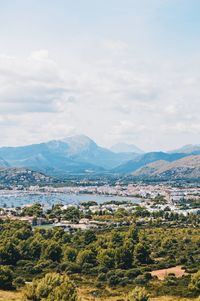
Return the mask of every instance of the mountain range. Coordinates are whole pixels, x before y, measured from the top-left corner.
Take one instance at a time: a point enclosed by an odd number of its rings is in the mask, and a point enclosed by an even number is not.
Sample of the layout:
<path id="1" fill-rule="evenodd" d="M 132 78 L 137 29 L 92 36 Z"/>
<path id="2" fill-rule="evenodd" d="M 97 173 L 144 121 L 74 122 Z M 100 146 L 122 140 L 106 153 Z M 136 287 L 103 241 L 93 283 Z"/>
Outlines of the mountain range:
<path id="1" fill-rule="evenodd" d="M 161 161 L 157 161 L 153 163 L 151 163 L 132 173 L 132 175 L 138 178 L 152 179 L 152 178 L 161 180 L 165 180 L 169 179 L 173 180 L 184 179 L 200 179 L 200 155 L 192 155 L 194 156 L 189 156 L 175 161 L 173 162 Z"/>
<path id="2" fill-rule="evenodd" d="M 81 135 L 66 138 L 62 140 L 55 140 L 44 143 L 18 147 L 4 147 L 0 148 L 0 163 L 4 167 L 10 167 L 27 168 L 53 176 L 65 176 L 71 173 L 75 174 L 84 173 L 95 173 L 113 169 L 117 166 L 135 158 L 138 155 L 134 153 L 115 153 L 105 148 L 99 146 L 92 140 L 85 136 Z"/>
<path id="3" fill-rule="evenodd" d="M 168 152 L 149 152 L 145 153 L 134 145 L 130 144 L 119 144 L 114 146 L 109 150 L 98 145 L 91 139 L 83 135 L 78 135 L 59 140 L 54 140 L 43 143 L 17 147 L 0 147 L 0 167 L 5 168 L 24 168 L 45 174 L 49 176 L 65 178 L 71 174 L 94 174 L 98 173 L 127 174 L 131 174 L 134 176 L 146 178 L 158 176 L 157 178 L 169 175 L 176 177 L 176 171 L 178 177 L 185 177 L 185 174 L 191 172 L 192 165 L 186 166 L 186 162 L 192 162 L 191 164 L 196 164 L 196 172 L 190 173 L 190 177 L 197 176 L 198 170 L 198 165 L 200 168 L 200 162 L 199 158 L 200 152 L 200 145 L 192 145 L 186 146 L 180 149 Z"/>

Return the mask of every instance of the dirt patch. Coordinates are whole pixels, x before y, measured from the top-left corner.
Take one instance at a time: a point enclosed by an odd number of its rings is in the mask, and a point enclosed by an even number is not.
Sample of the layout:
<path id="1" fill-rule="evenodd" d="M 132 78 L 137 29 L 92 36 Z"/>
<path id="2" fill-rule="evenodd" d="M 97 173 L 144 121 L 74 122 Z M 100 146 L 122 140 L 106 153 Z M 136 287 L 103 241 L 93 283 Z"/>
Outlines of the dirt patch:
<path id="1" fill-rule="evenodd" d="M 184 275 L 186 275 L 186 273 L 182 268 L 182 266 L 177 266 L 175 267 L 174 267 L 166 269 L 156 270 L 151 272 L 152 277 L 153 276 L 157 276 L 159 280 L 164 280 L 167 275 L 171 273 L 175 274 L 176 277 L 179 278 L 183 276 Z"/>

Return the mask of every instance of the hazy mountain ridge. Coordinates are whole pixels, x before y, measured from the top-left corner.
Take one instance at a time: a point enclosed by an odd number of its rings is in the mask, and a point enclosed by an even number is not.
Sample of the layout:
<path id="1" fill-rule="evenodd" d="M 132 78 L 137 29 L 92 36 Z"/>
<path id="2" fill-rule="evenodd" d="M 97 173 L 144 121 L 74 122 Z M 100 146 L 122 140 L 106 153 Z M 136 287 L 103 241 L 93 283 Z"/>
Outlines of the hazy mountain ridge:
<path id="1" fill-rule="evenodd" d="M 189 153 L 194 154 L 200 154 L 200 144 L 192 145 L 194 144 L 187 144 L 189 145 L 185 145 L 182 147 L 181 148 L 170 151 L 168 152 L 171 153 L 182 153 L 191 154 Z"/>
<path id="2" fill-rule="evenodd" d="M 66 177 L 70 174 L 102 173 L 127 174 L 134 174 L 134 176 L 145 177 L 149 177 L 159 175 L 157 176 L 173 173 L 173 165 L 169 162 L 176 162 L 181 159 L 193 155 L 198 155 L 200 151 L 196 146 L 195 150 L 190 146 L 184 147 L 185 152 L 151 152 L 142 154 L 130 153 L 116 153 L 97 145 L 95 142 L 86 136 L 80 135 L 66 138 L 62 140 L 53 140 L 48 142 L 19 147 L 4 147 L 0 148 L 0 166 L 6 168 L 25 168 L 49 175 L 55 177 Z M 192 167 L 179 165 L 176 169 L 179 168 L 179 175 L 184 172 L 187 174 Z M 189 149 L 193 150 L 193 153 L 188 153 Z M 199 156 L 194 156 L 194 162 L 198 157 Z M 186 161 L 179 161 L 184 163 Z"/>
<path id="3" fill-rule="evenodd" d="M 143 155 L 139 155 L 138 157 L 133 160 L 126 162 L 126 163 L 119 166 L 113 170 L 114 172 L 119 173 L 131 173 L 148 164 L 154 162 L 162 160 L 169 161 L 169 162 L 174 161 L 178 159 L 182 158 L 186 156 L 186 154 L 170 154 L 162 152 L 151 152 Z"/>
<path id="4" fill-rule="evenodd" d="M 138 177 L 146 178 L 175 179 L 196 179 L 200 178 L 200 155 L 193 155 L 171 162 L 163 161 L 159 161 L 149 164 L 138 170 L 133 173 L 132 174 L 132 175 Z"/>
<path id="5" fill-rule="evenodd" d="M 85 136 L 75 136 L 60 140 L 55 140 L 43 143 L 19 147 L 4 147 L 0 148 L 0 156 L 12 167 L 23 167 L 38 171 L 55 176 L 59 175 L 64 176 L 70 173 L 100 172 L 111 169 L 129 160 L 134 158 L 137 154 L 130 154 L 122 153 L 116 154 L 105 148 L 99 146 L 91 139 Z"/>

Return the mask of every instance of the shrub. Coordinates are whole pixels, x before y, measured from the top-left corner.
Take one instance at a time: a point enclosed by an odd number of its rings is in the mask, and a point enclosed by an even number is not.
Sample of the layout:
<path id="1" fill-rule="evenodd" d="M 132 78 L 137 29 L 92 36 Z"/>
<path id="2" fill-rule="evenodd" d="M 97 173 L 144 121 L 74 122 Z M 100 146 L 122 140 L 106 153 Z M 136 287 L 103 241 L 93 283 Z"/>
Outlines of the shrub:
<path id="1" fill-rule="evenodd" d="M 166 278 L 165 276 L 165 281 L 166 285 L 170 286 L 174 286 L 177 285 L 177 279 L 175 275 L 173 274 L 169 274 Z"/>
<path id="2" fill-rule="evenodd" d="M 24 286 L 25 285 L 25 281 L 22 277 L 18 277 L 14 279 L 12 283 L 13 287 L 16 287 L 14 288 L 18 289 Z"/>
<path id="3" fill-rule="evenodd" d="M 106 274 L 104 273 L 100 273 L 98 276 L 98 281 L 106 281 Z"/>
<path id="4" fill-rule="evenodd" d="M 126 276 L 131 279 L 133 279 L 140 275 L 141 273 L 142 272 L 138 269 L 131 269 L 127 271 L 126 272 Z"/>
<path id="5" fill-rule="evenodd" d="M 144 288 L 138 287 L 137 287 L 129 294 L 128 299 L 128 301 L 148 301 L 149 297 L 148 293 L 147 292 Z"/>
<path id="6" fill-rule="evenodd" d="M 111 287 L 113 287 L 119 284 L 121 279 L 116 275 L 114 273 L 113 276 L 112 274 L 108 280 L 108 285 Z"/>
<path id="7" fill-rule="evenodd" d="M 66 301 L 64 300 L 73 301 L 77 301 L 77 294 L 75 286 L 69 279 L 67 275 L 61 275 L 57 273 L 48 273 L 41 279 L 37 279 L 33 280 L 32 284 L 27 285 L 24 290 L 24 298 L 25 300 L 40 301 Z"/>
<path id="8" fill-rule="evenodd" d="M 200 270 L 192 276 L 190 286 L 189 284 L 189 288 L 193 290 L 194 292 L 199 293 L 200 293 Z"/>

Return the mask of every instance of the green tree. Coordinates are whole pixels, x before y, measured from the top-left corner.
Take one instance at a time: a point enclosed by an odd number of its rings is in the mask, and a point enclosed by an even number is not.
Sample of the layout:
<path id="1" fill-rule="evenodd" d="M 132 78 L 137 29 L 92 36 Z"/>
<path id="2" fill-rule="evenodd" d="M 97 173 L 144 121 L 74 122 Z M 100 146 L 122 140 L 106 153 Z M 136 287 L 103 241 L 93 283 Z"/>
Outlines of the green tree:
<path id="1" fill-rule="evenodd" d="M 149 249 L 146 244 L 140 243 L 139 243 L 135 246 L 134 253 L 134 259 L 136 263 L 139 262 L 137 263 L 145 264 L 149 263 L 151 261 L 150 258 L 150 253 Z"/>
<path id="2" fill-rule="evenodd" d="M 62 249 L 58 243 L 52 242 L 45 248 L 44 253 L 44 258 L 46 259 L 50 259 L 50 260 L 59 262 L 61 260 L 62 256 Z"/>
<path id="3" fill-rule="evenodd" d="M 98 253 L 97 258 L 97 260 L 100 266 L 103 267 L 110 269 L 108 268 L 114 268 L 115 266 L 115 251 L 112 249 L 104 249 L 106 250 L 102 250 Z"/>
<path id="4" fill-rule="evenodd" d="M 29 244 L 28 248 L 29 246 L 29 252 L 30 256 L 34 259 L 39 259 L 41 255 L 42 250 L 42 246 L 41 242 L 37 241 L 38 240 L 34 240 Z"/>
<path id="5" fill-rule="evenodd" d="M 25 207 L 22 212 L 23 217 L 24 216 L 29 215 L 27 216 L 32 216 L 41 217 L 43 213 L 42 205 L 38 203 L 35 204 L 29 207 Z"/>
<path id="6" fill-rule="evenodd" d="M 13 276 L 12 270 L 7 266 L 0 266 L 0 289 L 7 290 L 12 288 Z"/>
<path id="7" fill-rule="evenodd" d="M 117 248 L 116 253 L 116 263 L 118 268 L 127 269 L 131 268 L 132 267 L 132 263 L 133 257 L 132 251 L 129 244 L 126 244 L 121 247 Z"/>
<path id="8" fill-rule="evenodd" d="M 57 273 L 48 273 L 41 279 L 34 279 L 32 283 L 26 286 L 24 290 L 24 300 L 35 301 L 77 301 L 77 292 L 74 283 L 69 280 L 68 276 L 64 275 L 61 275 Z"/>
<path id="9" fill-rule="evenodd" d="M 123 208 L 119 208 L 119 210 L 118 208 L 114 214 L 114 217 L 117 219 L 122 219 L 127 216 L 128 216 L 128 214 L 127 210 L 126 210 Z"/>
<path id="10" fill-rule="evenodd" d="M 78 209 L 74 207 L 71 207 L 67 208 L 67 209 L 63 211 L 63 215 L 65 219 L 73 222 L 78 222 L 80 218 L 80 213 L 79 209 Z"/>
<path id="11" fill-rule="evenodd" d="M 128 233 L 128 238 L 129 238 L 134 242 L 138 241 L 138 229 L 134 223 L 133 225 L 131 225 L 129 230 Z"/>
<path id="12" fill-rule="evenodd" d="M 12 241 L 10 240 L 2 246 L 0 248 L 0 262 L 1 264 L 10 265 L 15 265 L 20 258 L 20 254 L 18 249 Z"/>
<path id="13" fill-rule="evenodd" d="M 87 230 L 84 235 L 84 241 L 86 245 L 87 245 L 95 241 L 96 241 L 96 235 L 94 231 L 92 230 Z"/>
<path id="14" fill-rule="evenodd" d="M 197 293 L 200 293 L 200 269 L 198 272 L 194 274 L 191 278 L 191 282 L 189 286 L 189 288 Z"/>
<path id="15" fill-rule="evenodd" d="M 111 238 L 113 247 L 121 246 L 123 242 L 123 238 L 121 234 L 120 233 L 116 231 L 112 231 L 112 235 Z"/>
<path id="16" fill-rule="evenodd" d="M 81 250 L 78 254 L 77 259 L 77 263 L 81 266 L 83 267 L 86 263 L 87 264 L 95 265 L 96 261 L 96 257 L 94 252 L 90 250 Z"/>
<path id="17" fill-rule="evenodd" d="M 148 293 L 147 292 L 144 288 L 139 287 L 135 287 L 135 289 L 130 293 L 128 297 L 128 301 L 148 301 L 149 297 Z"/>
<path id="18" fill-rule="evenodd" d="M 77 250 L 75 248 L 68 246 L 64 249 L 64 260 L 71 262 L 75 262 L 77 255 Z"/>

